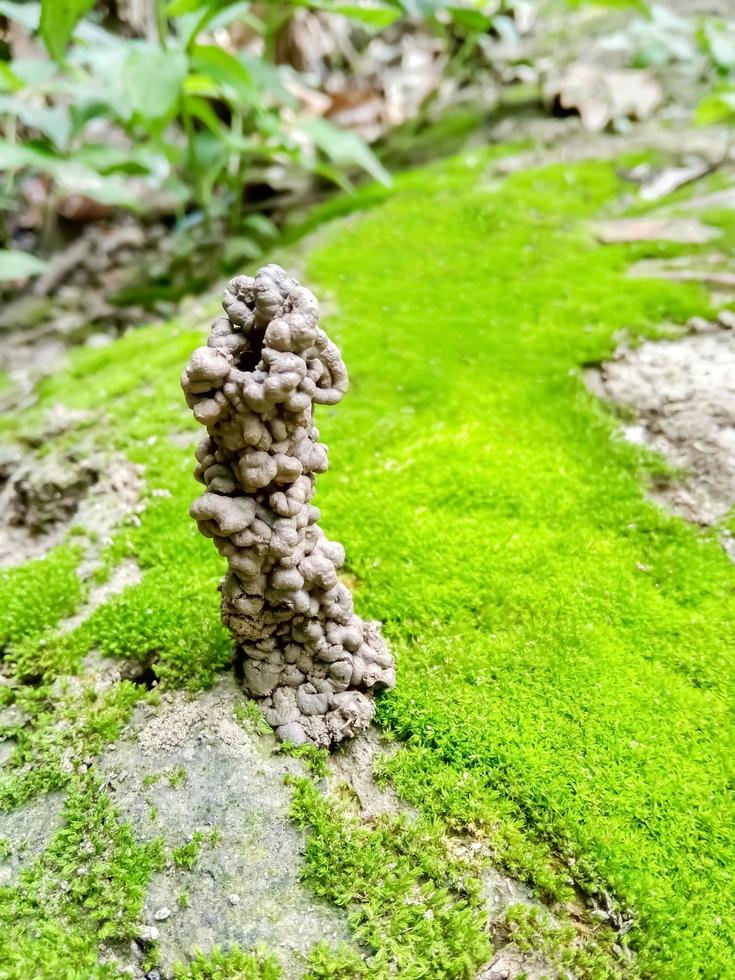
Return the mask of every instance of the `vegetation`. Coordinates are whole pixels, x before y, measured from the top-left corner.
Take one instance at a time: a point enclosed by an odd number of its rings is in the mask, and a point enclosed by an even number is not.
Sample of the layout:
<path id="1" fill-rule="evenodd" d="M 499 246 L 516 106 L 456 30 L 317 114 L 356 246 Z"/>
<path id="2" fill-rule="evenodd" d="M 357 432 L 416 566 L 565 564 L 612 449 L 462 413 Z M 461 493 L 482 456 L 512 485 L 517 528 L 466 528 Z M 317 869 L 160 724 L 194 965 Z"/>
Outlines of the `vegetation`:
<path id="1" fill-rule="evenodd" d="M 593 163 L 514 174 L 500 183 L 488 175 L 493 155 L 476 154 L 399 178 L 393 190 L 368 191 L 353 204 L 372 208 L 359 222 L 339 223 L 308 254 L 308 280 L 338 311 L 331 326 L 351 367 L 354 391 L 338 411 L 324 411 L 319 423 L 336 464 L 319 485 L 324 514 L 346 545 L 360 613 L 382 619 L 399 659 L 400 684 L 379 706 L 380 723 L 406 744 L 380 772 L 420 814 L 415 826 L 386 820 L 365 828 L 325 801 L 308 781 L 295 783 L 294 815 L 309 831 L 304 875 L 313 889 L 348 909 L 356 936 L 371 947 L 365 976 L 455 975 L 458 961 L 469 974 L 490 954 L 472 870 L 447 857 L 446 841 L 457 835 L 480 843 L 484 855 L 535 887 L 561 913 L 574 885 L 632 911 L 635 925 L 621 941 L 636 952 L 635 968 L 612 952 L 613 933 L 595 937 L 605 949 L 575 961 L 583 977 L 618 970 L 624 975 L 724 977 L 731 969 L 734 844 L 721 829 L 731 825 L 732 567 L 714 537 L 663 513 L 644 498 L 644 481 L 661 469 L 656 460 L 615 437 L 615 418 L 584 388 L 580 366 L 609 356 L 622 329 L 632 341 L 710 309 L 698 285 L 626 278 L 631 258 L 677 252 L 662 243 L 599 247 L 589 223 L 617 202 L 621 190 L 612 164 Z M 191 429 L 172 366 L 182 364 L 202 333 L 178 321 L 129 333 L 109 348 L 77 350 L 68 370 L 44 381 L 21 426 L 31 429 L 57 400 L 101 416 L 99 431 L 76 431 L 60 441 L 99 440 L 145 465 L 150 496 L 139 526 L 122 528 L 107 554 L 107 567 L 134 555 L 144 577 L 62 637 L 52 627 L 81 600 L 79 591 L 44 599 L 44 620 L 28 620 L 21 597 L 39 562 L 2 578 L 8 662 L 23 685 L 6 697 L 32 709 L 27 733 L 0 780 L 4 807 L 67 783 L 67 826 L 17 887 L 2 892 L 7 953 L 31 970 L 34 929 L 51 942 L 61 929 L 79 963 L 93 963 L 100 928 L 126 935 L 157 857 L 136 845 L 105 812 L 103 795 L 89 808 L 90 779 L 73 767 L 113 734 L 143 690 L 123 683 L 99 705 L 59 697 L 57 678 L 77 673 L 88 650 L 151 662 L 162 685 L 206 686 L 229 661 L 229 647 L 217 618 L 219 562 L 182 517 L 194 493 L 190 455 L 178 437 Z M 76 912 L 58 888 L 41 894 L 41 880 L 83 865 L 73 835 L 93 833 L 99 819 L 105 828 L 104 876 L 122 890 L 110 898 L 95 870 Z M 71 718 L 73 703 L 79 713 L 62 746 L 50 732 L 55 721 Z M 43 561 L 74 570 L 65 545 Z M 5 435 L 18 434 L 19 422 L 4 420 Z"/>
<path id="2" fill-rule="evenodd" d="M 53 837 L 45 852 L 22 872 L 16 887 L 0 886 L 0 960 L 5 977 L 35 976 L 42 980 L 57 980 L 62 976 L 109 978 L 119 975 L 114 963 L 100 964 L 100 943 L 121 943 L 134 937 L 150 875 L 163 867 L 163 850 L 160 840 L 142 846 L 136 842 L 130 828 L 119 823 L 106 795 L 93 775 L 76 778 L 69 787 L 63 811 L 63 826 Z"/>
<path id="3" fill-rule="evenodd" d="M 227 264 L 254 257 L 276 232 L 272 220 L 248 206 L 249 187 L 262 181 L 265 168 L 275 166 L 289 172 L 305 171 L 320 180 L 350 188 L 350 177 L 360 170 L 386 184 L 391 177 L 362 138 L 307 110 L 296 93 L 309 91 L 310 79 L 277 56 L 298 8 L 336 12 L 351 19 L 366 37 L 409 15 L 445 38 L 457 72 L 466 71 L 466 59 L 504 10 L 483 4 L 381 0 L 368 4 L 343 4 L 327 0 L 301 0 L 253 5 L 235 0 L 156 0 L 155 38 L 128 37 L 110 24 L 110 13 L 92 0 L 25 2 L 1 1 L 0 14 L 43 42 L 52 60 L 4 57 L 0 64 L 0 170 L 5 173 L 0 209 L 13 212 L 22 176 L 34 173 L 50 184 L 44 200 L 43 251 L 49 251 L 59 203 L 75 194 L 103 206 L 174 215 L 191 238 L 197 225 L 204 224 L 204 243 Z M 44 269 L 39 257 L 8 248 L 0 253 L 0 281 L 23 279 Z M 247 41 L 238 45 L 217 41 L 233 25 Z M 8 230 L 0 226 L 6 245 L 12 244 Z"/>
<path id="4" fill-rule="evenodd" d="M 178 966 L 174 975 L 177 980 L 281 980 L 282 972 L 276 961 L 265 953 L 261 956 L 245 953 L 236 947 L 228 951 L 215 948 L 208 956 L 199 951 L 189 964 Z"/>

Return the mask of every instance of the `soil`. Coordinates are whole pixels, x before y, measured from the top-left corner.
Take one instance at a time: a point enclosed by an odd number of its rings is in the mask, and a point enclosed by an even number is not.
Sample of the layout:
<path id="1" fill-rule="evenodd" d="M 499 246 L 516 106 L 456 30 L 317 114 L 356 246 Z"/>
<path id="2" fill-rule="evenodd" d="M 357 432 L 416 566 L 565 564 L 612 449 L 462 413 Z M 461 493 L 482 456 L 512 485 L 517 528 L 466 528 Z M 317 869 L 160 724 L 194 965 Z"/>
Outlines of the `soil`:
<path id="1" fill-rule="evenodd" d="M 70 528 L 74 527 L 83 532 L 74 540 L 84 548 L 85 556 L 79 570 L 81 578 L 86 579 L 94 568 L 101 548 L 108 543 L 113 530 L 125 520 L 133 518 L 143 509 L 142 495 L 145 485 L 141 469 L 120 456 L 52 451 L 45 455 L 17 446 L 10 446 L 4 452 L 0 465 L 0 567 L 20 564 L 28 559 L 41 557 L 64 540 Z M 46 431 L 50 440 L 59 431 Z M 70 414 L 70 425 L 77 421 L 77 416 Z"/>
<path id="2" fill-rule="evenodd" d="M 726 516 L 735 503 L 735 333 L 717 324 L 703 320 L 695 324 L 701 332 L 691 333 L 677 340 L 647 342 L 636 348 L 622 347 L 613 359 L 587 375 L 593 390 L 615 404 L 636 411 L 636 421 L 623 427 L 624 437 L 635 444 L 647 446 L 659 453 L 679 475 L 658 483 L 650 491 L 651 497 L 668 509 L 688 520 L 703 526 L 714 526 Z"/>

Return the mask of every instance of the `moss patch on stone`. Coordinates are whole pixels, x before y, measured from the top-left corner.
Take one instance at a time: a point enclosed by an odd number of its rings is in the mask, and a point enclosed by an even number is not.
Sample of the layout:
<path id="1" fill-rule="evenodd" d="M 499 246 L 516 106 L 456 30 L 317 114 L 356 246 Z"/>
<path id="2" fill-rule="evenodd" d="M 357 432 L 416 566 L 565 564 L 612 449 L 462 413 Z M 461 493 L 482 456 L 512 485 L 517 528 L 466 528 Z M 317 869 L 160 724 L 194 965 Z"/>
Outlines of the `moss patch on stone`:
<path id="1" fill-rule="evenodd" d="M 295 811 L 309 831 L 305 875 L 317 891 L 350 909 L 357 936 L 370 946 L 364 968 L 369 976 L 464 976 L 481 966 L 490 951 L 471 874 L 443 854 L 447 834 L 481 840 L 487 854 L 561 908 L 575 887 L 612 897 L 636 916 L 626 940 L 637 955 L 637 967 L 621 961 L 623 975 L 722 977 L 732 972 L 733 842 L 721 829 L 733 825 L 731 708 L 735 572 L 712 534 L 686 526 L 645 500 L 644 482 L 664 466 L 615 436 L 616 419 L 584 388 L 581 367 L 610 356 L 620 335 L 651 338 L 710 310 L 708 296 L 694 284 L 626 278 L 627 267 L 645 251 L 635 246 L 598 246 L 589 225 L 622 194 L 613 165 L 597 162 L 494 178 L 489 155 L 475 154 L 399 179 L 390 194 L 365 190 L 365 215 L 329 229 L 307 259 L 307 281 L 337 314 L 327 319 L 352 375 L 352 391 L 337 413 L 322 410 L 318 423 L 333 465 L 318 487 L 327 532 L 345 542 L 361 615 L 381 619 L 399 660 L 398 687 L 380 702 L 379 721 L 408 746 L 384 764 L 383 775 L 419 813 L 417 826 L 354 824 L 305 783 L 296 785 Z M 98 426 L 63 435 L 60 441 L 98 440 L 144 467 L 149 494 L 139 526 L 123 528 L 105 554 L 105 569 L 134 556 L 143 579 L 103 605 L 73 631 L 59 636 L 54 626 L 82 602 L 74 552 L 65 547 L 1 578 L 4 660 L 22 686 L 1 695 L 31 713 L 0 784 L 0 798 L 7 807 L 56 786 L 70 786 L 65 842 L 107 834 L 103 865 L 114 883 L 124 871 L 133 884 L 106 892 L 94 877 L 74 912 L 64 896 L 45 901 L 38 876 L 75 873 L 85 860 L 54 841 L 17 887 L 2 891 L 10 954 L 28 971 L 35 962 L 33 935 L 72 937 L 63 948 L 94 977 L 101 922 L 127 936 L 154 857 L 132 841 L 122 849 L 115 843 L 126 830 L 81 805 L 84 760 L 115 734 L 142 688 L 74 699 L 59 692 L 58 678 L 80 672 L 89 650 L 148 664 L 162 685 L 202 688 L 230 661 L 229 639 L 219 623 L 217 583 L 224 566 L 185 515 L 198 489 L 191 476 L 194 436 L 178 386 L 179 371 L 206 331 L 176 322 L 132 332 L 105 349 L 76 351 L 69 369 L 41 383 L 38 403 L 21 419 L 1 423 L 6 436 L 33 429 L 54 402 L 90 411 Z M 60 734 L 81 705 L 73 739 Z M 397 867 L 380 869 L 386 850 Z"/>
<path id="2" fill-rule="evenodd" d="M 150 874 L 163 866 L 163 851 L 159 841 L 143 845 L 136 842 L 129 827 L 119 823 L 96 777 L 91 772 L 75 779 L 69 789 L 63 811 L 64 823 L 42 855 L 21 872 L 20 881 L 13 887 L 0 887 L 0 969 L 5 977 L 35 976 L 42 980 L 56 980 L 60 977 L 118 977 L 116 964 L 100 962 L 100 944 L 124 943 L 134 936 Z"/>

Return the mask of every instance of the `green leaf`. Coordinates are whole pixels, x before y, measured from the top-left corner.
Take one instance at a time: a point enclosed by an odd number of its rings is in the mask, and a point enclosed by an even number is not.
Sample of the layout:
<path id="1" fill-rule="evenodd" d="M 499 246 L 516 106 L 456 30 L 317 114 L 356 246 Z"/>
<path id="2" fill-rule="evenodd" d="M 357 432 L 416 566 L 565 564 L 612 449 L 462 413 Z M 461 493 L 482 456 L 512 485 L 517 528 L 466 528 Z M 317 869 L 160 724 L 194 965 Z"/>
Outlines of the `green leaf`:
<path id="1" fill-rule="evenodd" d="M 9 281 L 21 279 L 37 275 L 44 271 L 46 263 L 40 259 L 26 252 L 18 250 L 0 250 L 0 281 Z"/>
<path id="2" fill-rule="evenodd" d="M 38 29 L 41 16 L 41 4 L 36 2 L 22 3 L 9 0 L 0 0 L 0 14 L 17 23 L 29 32 L 34 32 Z"/>
<path id="3" fill-rule="evenodd" d="M 706 22 L 702 29 L 702 41 L 703 45 L 710 55 L 717 68 L 724 73 L 731 72 L 735 66 L 735 35 L 723 24 Z"/>
<path id="4" fill-rule="evenodd" d="M 99 174 L 74 162 L 58 165 L 56 176 L 60 192 L 67 195 L 76 194 L 82 195 L 109 206 L 119 206 L 134 210 L 140 210 L 140 201 L 131 191 L 129 182 L 125 179 L 112 174 L 108 176 Z"/>
<path id="5" fill-rule="evenodd" d="M 299 73 L 293 70 L 290 66 L 282 65 L 274 65 L 253 54 L 244 51 L 239 53 L 239 59 L 249 72 L 255 85 L 261 90 L 278 99 L 280 103 L 295 109 L 299 107 L 299 101 L 286 86 L 284 79 L 289 77 L 299 79 Z"/>
<path id="6" fill-rule="evenodd" d="M 325 153 L 331 161 L 341 167 L 357 166 L 385 185 L 391 185 L 391 177 L 367 144 L 354 133 L 341 130 L 326 120 L 319 118 L 308 118 L 297 121 L 298 127 L 311 138 L 315 145 Z"/>
<path id="7" fill-rule="evenodd" d="M 74 160 L 89 169 L 103 175 L 116 173 L 131 175 L 143 175 L 164 174 L 169 170 L 165 155 L 156 152 L 145 146 L 135 146 L 125 149 L 106 143 L 86 143 L 74 151 Z"/>
<path id="8" fill-rule="evenodd" d="M 6 62 L 0 61 L 0 91 L 7 92 L 16 92 L 24 87 L 23 80 L 16 74 L 13 71 Z"/>
<path id="9" fill-rule="evenodd" d="M 210 5 L 207 3 L 202 3 L 202 0 L 171 0 L 166 9 L 166 16 L 170 18 L 197 11 L 203 11 Z"/>
<path id="10" fill-rule="evenodd" d="M 263 250 L 261 246 L 251 238 L 244 236 L 228 236 L 225 245 L 223 259 L 227 266 L 259 258 Z"/>
<path id="11" fill-rule="evenodd" d="M 242 227 L 252 231 L 263 238 L 270 239 L 277 237 L 278 233 L 278 229 L 274 222 L 265 215 L 258 213 L 254 213 L 245 217 L 242 222 Z"/>
<path id="12" fill-rule="evenodd" d="M 702 100 L 697 107 L 695 117 L 697 124 L 702 125 L 710 125 L 735 119 L 735 90 L 726 90 L 709 95 Z"/>
<path id="13" fill-rule="evenodd" d="M 399 7 L 382 3 L 374 3 L 363 5 L 356 3 L 342 3 L 337 0 L 309 0 L 301 5 L 322 10 L 341 15 L 349 19 L 377 29 L 382 29 L 391 25 L 402 15 Z"/>
<path id="14" fill-rule="evenodd" d="M 261 33 L 264 26 L 261 21 L 250 12 L 250 3 L 246 0 L 238 0 L 238 2 L 226 4 L 218 9 L 216 6 L 200 25 L 198 30 L 202 30 L 206 26 L 209 33 L 219 28 L 228 26 L 236 20 L 254 29 L 257 33 Z"/>
<path id="15" fill-rule="evenodd" d="M 224 126 L 209 102 L 195 95 L 186 94 L 184 98 L 185 109 L 194 117 L 198 119 L 215 135 L 222 137 L 224 130 Z"/>
<path id="16" fill-rule="evenodd" d="M 128 53 L 123 69 L 123 86 L 132 110 L 142 117 L 153 120 L 166 118 L 176 107 L 187 70 L 187 61 L 184 53 L 176 50 L 164 50 L 148 46 L 141 46 L 133 49 Z"/>
<path id="17" fill-rule="evenodd" d="M 62 161 L 49 150 L 36 147 L 29 143 L 22 145 L 6 141 L 0 141 L 0 170 L 16 170 L 24 168 L 30 168 L 42 172 L 53 174 Z"/>
<path id="18" fill-rule="evenodd" d="M 40 33 L 47 49 L 54 59 L 59 62 L 63 62 L 66 49 L 78 22 L 94 4 L 94 0 L 42 0 L 40 23 Z"/>
<path id="19" fill-rule="evenodd" d="M 7 113 L 13 115 L 26 126 L 37 130 L 49 138 L 56 148 L 62 150 L 66 148 L 71 131 L 71 120 L 67 111 L 61 108 L 51 108 L 39 105 L 33 105 L 19 98 L 11 96 L 0 96 L 0 113 Z"/>
<path id="20" fill-rule="evenodd" d="M 43 58 L 24 58 L 12 60 L 12 73 L 27 86 L 42 86 L 50 80 L 57 72 L 57 67 L 53 62 Z"/>
<path id="21" fill-rule="evenodd" d="M 257 93 L 252 77 L 246 68 L 236 57 L 215 45 L 197 45 L 192 48 L 191 56 L 192 64 L 195 70 L 207 76 L 219 85 L 233 91 L 249 104 L 253 101 Z"/>
<path id="22" fill-rule="evenodd" d="M 446 8 L 453 22 L 475 32 L 485 32 L 490 28 L 493 22 L 493 17 L 479 9 L 466 6 L 451 5 Z"/>

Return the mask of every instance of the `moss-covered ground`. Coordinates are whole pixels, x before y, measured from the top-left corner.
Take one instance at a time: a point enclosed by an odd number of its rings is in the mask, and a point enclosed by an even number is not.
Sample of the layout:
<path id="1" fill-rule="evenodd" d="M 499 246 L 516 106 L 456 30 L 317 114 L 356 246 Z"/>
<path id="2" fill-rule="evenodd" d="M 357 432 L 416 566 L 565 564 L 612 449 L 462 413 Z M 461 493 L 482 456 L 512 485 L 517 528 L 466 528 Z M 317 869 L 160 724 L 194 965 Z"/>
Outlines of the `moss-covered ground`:
<path id="1" fill-rule="evenodd" d="M 561 914 L 579 888 L 631 913 L 635 923 L 623 941 L 636 953 L 634 966 L 602 931 L 573 955 L 578 976 L 735 977 L 732 690 L 735 671 L 735 571 L 714 537 L 665 514 L 645 499 L 645 481 L 660 464 L 615 436 L 615 419 L 584 387 L 581 366 L 609 357 L 619 336 L 652 337 L 709 310 L 707 295 L 696 285 L 625 278 L 634 258 L 673 253 L 672 245 L 597 246 L 589 229 L 592 219 L 615 208 L 622 192 L 612 164 L 594 162 L 493 178 L 489 156 L 475 155 L 404 177 L 391 192 L 367 193 L 365 214 L 327 228 L 307 254 L 306 276 L 331 311 L 325 325 L 343 348 L 353 383 L 347 400 L 318 420 L 333 466 L 318 486 L 325 530 L 345 543 L 360 614 L 381 619 L 399 662 L 398 686 L 380 701 L 379 724 L 406 746 L 384 763 L 381 773 L 420 814 L 412 829 L 394 820 L 363 828 L 322 799 L 309 781 L 294 786 L 294 817 L 310 831 L 304 877 L 315 890 L 349 909 L 366 962 L 353 951 L 314 951 L 311 976 L 469 977 L 491 953 L 476 889 L 443 849 L 449 836 L 481 841 L 484 856 L 532 885 Z M 79 763 L 110 739 L 144 689 L 125 682 L 101 697 L 63 695 L 55 678 L 80 671 L 87 651 L 150 660 L 162 684 L 201 688 L 229 663 L 229 642 L 218 622 L 219 557 L 185 516 L 197 488 L 191 477 L 192 451 L 171 435 L 192 430 L 178 387 L 178 373 L 206 328 L 177 322 L 132 332 L 108 348 L 77 351 L 69 369 L 42 383 L 37 407 L 4 425 L 10 435 L 33 427 L 53 402 L 94 411 L 98 419 L 63 439 L 96 439 L 145 465 L 150 497 L 139 526 L 122 529 L 105 555 L 105 568 L 132 554 L 143 571 L 142 581 L 104 604 L 74 631 L 58 636 L 53 626 L 81 602 L 73 544 L 0 577 L 0 621 L 7 668 L 24 684 L 0 694 L 32 715 L 0 777 L 0 806 L 14 807 L 43 791 L 68 786 L 67 824 L 17 887 L 0 889 L 0 976 L 23 976 L 66 929 L 71 957 L 37 976 L 106 976 L 107 967 L 92 967 L 100 939 L 120 942 L 133 934 L 146 878 L 163 856 L 134 842 L 104 811 L 104 793 L 85 805 L 91 777 Z M 271 976 L 271 961 L 224 955 L 191 965 L 183 976 Z M 77 868 L 80 824 L 100 847 L 74 891 L 59 893 L 49 885 Z M 509 923 L 528 940 L 529 921 Z"/>

